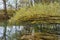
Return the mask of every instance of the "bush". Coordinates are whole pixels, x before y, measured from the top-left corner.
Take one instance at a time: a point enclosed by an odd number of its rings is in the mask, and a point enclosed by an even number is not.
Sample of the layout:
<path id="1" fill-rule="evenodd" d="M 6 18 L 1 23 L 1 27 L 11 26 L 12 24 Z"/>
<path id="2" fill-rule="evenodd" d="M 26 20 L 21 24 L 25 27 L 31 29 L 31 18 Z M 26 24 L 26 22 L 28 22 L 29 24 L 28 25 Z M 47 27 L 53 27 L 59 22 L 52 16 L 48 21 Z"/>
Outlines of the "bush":
<path id="1" fill-rule="evenodd" d="M 29 23 L 33 23 L 31 24 L 36 23 L 40 22 L 38 23 L 44 22 L 42 23 L 51 22 L 51 21 L 52 20 L 48 20 L 50 17 L 51 16 L 60 16 L 59 13 L 60 15 L 60 7 L 59 3 L 50 3 L 49 5 L 45 4 L 37 4 L 33 7 L 27 8 L 21 8 L 18 12 L 17 10 L 16 15 L 13 16 L 15 17 L 13 17 L 8 21 L 12 23 L 13 24 L 15 23 L 18 24 L 22 23 L 21 24 L 26 22 Z M 53 20 L 52 22 L 55 22 L 56 20 L 55 21 Z M 59 22 L 58 20 L 57 22 Z M 12 22 L 12 20 L 13 20 L 13 21 Z M 36 21 L 37 20 L 39 21 Z M 47 20 L 46 20 L 46 19 L 47 19 Z"/>

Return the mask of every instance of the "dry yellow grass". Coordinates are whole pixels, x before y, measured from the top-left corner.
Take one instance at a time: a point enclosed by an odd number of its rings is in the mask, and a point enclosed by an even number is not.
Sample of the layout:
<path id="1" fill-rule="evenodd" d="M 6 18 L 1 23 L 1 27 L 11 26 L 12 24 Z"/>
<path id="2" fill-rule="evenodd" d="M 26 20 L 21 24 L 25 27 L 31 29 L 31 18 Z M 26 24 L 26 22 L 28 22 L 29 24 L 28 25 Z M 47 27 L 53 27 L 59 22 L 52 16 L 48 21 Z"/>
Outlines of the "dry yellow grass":
<path id="1" fill-rule="evenodd" d="M 57 39 L 56 35 L 52 34 L 44 33 L 36 33 L 32 36 L 33 35 L 23 35 L 21 38 L 21 40 L 57 40 Z"/>

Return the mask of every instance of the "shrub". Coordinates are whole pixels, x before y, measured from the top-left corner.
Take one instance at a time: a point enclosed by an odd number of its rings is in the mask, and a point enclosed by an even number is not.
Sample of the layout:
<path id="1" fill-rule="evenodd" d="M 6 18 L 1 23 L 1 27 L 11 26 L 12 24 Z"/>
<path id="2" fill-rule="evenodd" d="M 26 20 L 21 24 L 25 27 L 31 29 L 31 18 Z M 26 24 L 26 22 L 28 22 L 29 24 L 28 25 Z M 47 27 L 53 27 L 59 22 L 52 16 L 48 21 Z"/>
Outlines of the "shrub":
<path id="1" fill-rule="evenodd" d="M 12 23 L 12 24 L 17 23 L 15 24 L 20 24 L 21 22 L 21 24 L 26 22 L 30 24 L 30 23 L 34 24 L 32 23 L 36 23 L 40 22 L 38 23 L 44 22 L 42 23 L 50 22 L 52 21 L 47 19 L 51 18 L 49 17 L 52 16 L 60 16 L 59 13 L 60 15 L 60 7 L 59 3 L 55 3 L 57 2 L 53 3 L 48 4 L 50 5 L 44 4 L 37 4 L 33 7 L 27 8 L 21 8 L 18 12 L 17 10 L 16 15 L 13 16 L 15 17 L 13 17 L 8 21 Z M 56 22 L 54 20 L 52 22 Z M 45 20 L 46 18 L 47 20 Z M 41 19 L 41 17 L 42 17 L 42 18 Z M 12 22 L 12 20 L 13 20 L 13 21 Z M 36 21 L 37 20 L 39 21 Z M 58 22 L 59 22 L 59 21 L 58 20 Z"/>

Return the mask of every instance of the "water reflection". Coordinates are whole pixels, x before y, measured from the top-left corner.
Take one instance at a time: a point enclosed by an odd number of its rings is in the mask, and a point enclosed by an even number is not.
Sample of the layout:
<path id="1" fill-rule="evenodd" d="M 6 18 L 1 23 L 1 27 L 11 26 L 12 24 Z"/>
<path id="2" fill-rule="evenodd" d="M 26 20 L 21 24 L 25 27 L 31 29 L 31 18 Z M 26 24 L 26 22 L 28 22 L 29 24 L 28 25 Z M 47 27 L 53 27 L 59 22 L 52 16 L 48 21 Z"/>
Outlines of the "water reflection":
<path id="1" fill-rule="evenodd" d="M 9 27 L 8 25 L 6 35 L 13 35 L 11 34 L 15 33 L 16 30 L 19 31 L 23 29 L 23 26 L 17 26 Z M 4 27 L 0 26 L 0 37 L 4 36 L 3 35 Z"/>
<path id="2" fill-rule="evenodd" d="M 18 36 L 21 34 L 19 33 L 20 31 L 23 33 L 24 31 L 26 34 L 28 31 L 27 30 L 25 30 L 25 28 L 23 26 L 12 26 L 12 27 L 7 26 L 7 30 L 6 30 L 7 32 L 6 32 L 6 38 L 7 38 L 7 40 L 10 39 L 10 40 L 15 40 L 16 37 L 16 34 L 15 33 L 18 33 L 19 35 Z M 55 33 L 55 34 L 60 34 L 60 24 L 39 24 L 37 27 L 40 28 L 36 30 L 41 30 L 39 32 L 41 32 L 43 31 L 46 30 L 48 33 Z M 4 27 L 0 26 L 0 37 L 2 37 L 3 36 L 3 32 L 4 32 Z M 28 29 L 29 27 L 26 26 L 27 29 L 29 30 L 29 33 L 30 31 L 32 32 L 32 30 Z M 35 27 L 35 26 L 34 27 Z M 22 30 L 22 31 L 21 31 Z"/>
<path id="3" fill-rule="evenodd" d="M 5 28 L 1 27 L 0 28 L 0 38 L 3 34 L 3 29 Z"/>

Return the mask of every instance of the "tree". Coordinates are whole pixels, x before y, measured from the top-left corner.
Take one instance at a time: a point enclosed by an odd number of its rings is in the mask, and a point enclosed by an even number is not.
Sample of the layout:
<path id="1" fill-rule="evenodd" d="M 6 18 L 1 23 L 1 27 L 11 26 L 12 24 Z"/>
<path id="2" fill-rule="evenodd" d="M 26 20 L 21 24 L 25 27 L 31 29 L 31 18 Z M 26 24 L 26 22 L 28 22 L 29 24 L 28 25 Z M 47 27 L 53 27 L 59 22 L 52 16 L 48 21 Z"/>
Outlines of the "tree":
<path id="1" fill-rule="evenodd" d="M 35 1 L 33 0 L 29 0 L 29 1 L 33 7 L 35 5 Z"/>
<path id="2" fill-rule="evenodd" d="M 6 20 L 9 18 L 7 14 L 7 9 L 6 4 L 6 0 L 3 0 L 4 8 L 4 15 L 6 16 Z"/>
<path id="3" fill-rule="evenodd" d="M 18 0 L 15 0 L 15 10 L 19 9 L 18 8 Z"/>

